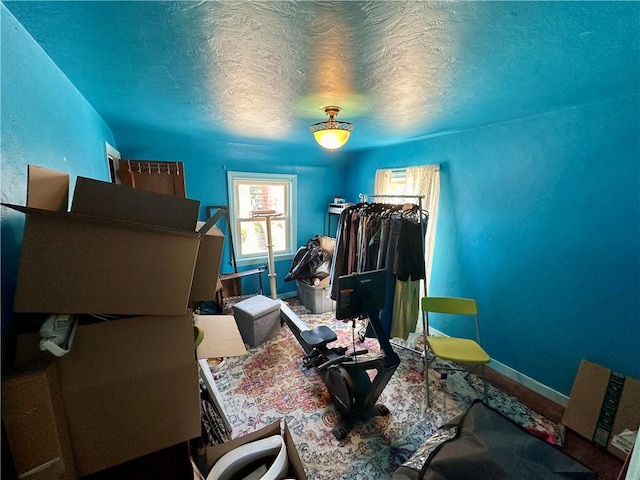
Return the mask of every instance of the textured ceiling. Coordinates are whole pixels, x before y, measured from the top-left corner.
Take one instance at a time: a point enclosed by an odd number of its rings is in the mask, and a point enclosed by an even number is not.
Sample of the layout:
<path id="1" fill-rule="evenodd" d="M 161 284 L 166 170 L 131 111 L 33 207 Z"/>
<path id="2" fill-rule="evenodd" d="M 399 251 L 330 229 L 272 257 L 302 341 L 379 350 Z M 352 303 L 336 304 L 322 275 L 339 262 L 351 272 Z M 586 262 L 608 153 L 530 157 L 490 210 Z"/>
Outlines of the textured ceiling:
<path id="1" fill-rule="evenodd" d="M 90 1 L 4 1 L 5 5 L 110 125 L 120 146 L 139 130 L 159 130 L 216 140 L 252 143 L 284 142 L 315 147 L 308 125 L 326 118 L 322 106 L 339 105 L 343 109 L 337 119 L 356 124 L 347 149 L 366 148 L 544 113 L 605 98 L 640 93 L 640 2 L 440 2 L 418 1 L 336 2 L 138 1 L 98 2 Z"/>

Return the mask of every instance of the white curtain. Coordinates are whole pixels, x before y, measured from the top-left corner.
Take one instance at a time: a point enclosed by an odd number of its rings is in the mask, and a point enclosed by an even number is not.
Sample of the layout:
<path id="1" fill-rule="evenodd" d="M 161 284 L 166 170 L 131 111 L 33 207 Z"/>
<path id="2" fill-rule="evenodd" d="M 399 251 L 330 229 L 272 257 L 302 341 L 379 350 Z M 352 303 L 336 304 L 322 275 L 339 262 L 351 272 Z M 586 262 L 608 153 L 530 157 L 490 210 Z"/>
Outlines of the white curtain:
<path id="1" fill-rule="evenodd" d="M 374 188 L 374 194 L 383 195 L 391 194 L 391 183 L 392 169 L 376 169 Z"/>
<path id="2" fill-rule="evenodd" d="M 421 204 L 423 210 L 427 211 L 429 216 L 427 224 L 425 239 L 425 265 L 426 275 L 425 280 L 420 282 L 420 285 L 404 286 L 397 285 L 396 293 L 401 294 L 394 300 L 394 318 L 401 312 L 402 319 L 393 322 L 391 336 L 396 337 L 407 338 L 408 333 L 414 331 L 419 317 L 419 297 L 426 295 L 429 289 L 435 242 L 440 184 L 440 168 L 438 164 L 394 169 L 380 169 L 376 171 L 374 189 L 375 195 L 399 195 L 395 198 L 385 198 L 390 203 L 413 203 L 413 200 L 402 196 L 405 195 L 422 195 Z M 417 198 L 414 203 L 419 203 Z M 408 304 L 412 307 L 407 309 Z M 415 291 L 419 288 L 419 292 Z"/>
<path id="3" fill-rule="evenodd" d="M 407 200 L 399 195 L 423 195 L 422 208 L 428 212 L 429 218 L 426 231 L 425 242 L 426 288 L 421 290 L 429 292 L 429 285 L 432 268 L 433 253 L 435 242 L 440 184 L 440 168 L 437 164 L 397 169 L 380 169 L 376 171 L 374 193 L 380 195 L 389 195 L 398 194 L 397 201 L 402 203 Z M 403 192 L 398 190 L 392 181 L 394 172 L 404 174 L 405 179 Z"/>

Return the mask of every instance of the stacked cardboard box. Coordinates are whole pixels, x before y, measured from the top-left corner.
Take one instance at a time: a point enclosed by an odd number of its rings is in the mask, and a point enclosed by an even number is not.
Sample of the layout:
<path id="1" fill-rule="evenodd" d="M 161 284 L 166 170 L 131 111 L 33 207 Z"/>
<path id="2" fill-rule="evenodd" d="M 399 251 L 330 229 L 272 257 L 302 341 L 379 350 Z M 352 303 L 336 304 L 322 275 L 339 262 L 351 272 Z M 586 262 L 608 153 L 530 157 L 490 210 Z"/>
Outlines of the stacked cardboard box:
<path id="1" fill-rule="evenodd" d="M 14 310 L 27 313 L 118 314 L 125 318 L 79 326 L 70 354 L 37 368 L 30 368 L 2 382 L 2 414 L 14 459 L 28 458 L 32 461 L 16 464 L 23 478 L 51 478 L 84 476 L 201 435 L 198 370 L 194 348 L 194 330 L 190 302 L 214 299 L 223 241 L 222 233 L 206 223 L 196 232 L 199 202 L 79 177 L 76 181 L 71 208 L 68 212 L 69 175 L 30 165 L 28 181 L 27 206 L 6 205 L 26 215 Z M 29 426 L 35 424 L 49 428 L 45 438 Z M 28 450 L 34 448 L 43 454 L 35 458 Z"/>
<path id="2" fill-rule="evenodd" d="M 624 441 L 625 433 L 637 433 L 640 426 L 640 381 L 623 375 L 599 364 L 583 359 L 572 388 L 568 404 L 563 416 L 562 423 L 567 427 L 584 437 L 607 449 L 611 453 L 624 460 L 630 453 L 633 443 Z"/>
<path id="3" fill-rule="evenodd" d="M 76 478 L 76 473 L 66 420 L 56 365 L 46 359 L 22 366 L 3 379 L 2 394 L 2 403 L 3 423 L 7 433 L 16 470 L 20 478 L 33 479 L 37 478 L 70 480 Z"/>

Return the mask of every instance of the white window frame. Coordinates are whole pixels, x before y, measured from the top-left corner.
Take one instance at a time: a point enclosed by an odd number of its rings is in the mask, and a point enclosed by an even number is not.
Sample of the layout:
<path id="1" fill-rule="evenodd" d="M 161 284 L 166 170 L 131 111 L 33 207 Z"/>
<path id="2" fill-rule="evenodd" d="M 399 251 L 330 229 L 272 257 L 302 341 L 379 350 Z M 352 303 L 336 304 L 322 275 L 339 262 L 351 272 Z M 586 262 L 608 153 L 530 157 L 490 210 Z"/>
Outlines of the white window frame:
<path id="1" fill-rule="evenodd" d="M 285 251 L 274 251 L 274 261 L 292 259 L 297 249 L 297 174 L 281 174 L 228 171 L 227 176 L 228 199 L 229 205 L 229 216 L 231 224 L 237 266 L 264 263 L 268 256 L 266 248 L 264 253 L 243 255 L 241 247 L 241 222 L 248 220 L 239 218 L 238 197 L 238 185 L 262 183 L 267 184 L 286 184 L 288 192 L 285 209 L 282 216 L 272 217 L 272 222 L 283 220 L 288 227 Z"/>

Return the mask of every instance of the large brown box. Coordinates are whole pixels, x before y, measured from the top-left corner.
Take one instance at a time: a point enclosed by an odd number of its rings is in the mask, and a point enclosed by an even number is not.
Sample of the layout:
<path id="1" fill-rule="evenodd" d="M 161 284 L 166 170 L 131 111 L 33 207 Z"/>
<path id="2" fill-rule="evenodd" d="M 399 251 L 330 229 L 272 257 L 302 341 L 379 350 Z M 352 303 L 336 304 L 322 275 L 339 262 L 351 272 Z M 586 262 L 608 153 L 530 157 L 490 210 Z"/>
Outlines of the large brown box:
<path id="1" fill-rule="evenodd" d="M 2 419 L 18 477 L 22 479 L 35 480 L 71 480 L 77 478 L 66 421 L 56 366 L 52 360 L 45 360 L 22 365 L 6 377 L 2 383 Z"/>
<path id="2" fill-rule="evenodd" d="M 39 333 L 18 335 L 17 364 L 51 365 L 56 373 L 56 381 L 52 376 L 47 388 L 39 388 L 39 401 L 46 405 L 59 405 L 54 416 L 61 431 L 69 432 L 58 440 L 40 435 L 37 429 L 23 427 L 21 437 L 14 437 L 17 445 L 30 455 L 33 448 L 44 451 L 51 451 L 66 438 L 70 459 L 75 455 L 75 463 L 65 460 L 64 465 L 72 465 L 78 476 L 105 469 L 200 436 L 200 411 L 197 366 L 195 358 L 192 313 L 181 316 L 150 316 L 132 317 L 79 326 L 70 353 L 52 361 L 49 353 L 39 351 Z M 14 389 L 13 397 L 22 410 L 31 408 L 23 388 L 19 393 Z M 54 473 L 64 464 L 53 462 L 49 472 Z M 52 477 L 26 477 L 35 480 Z M 7 404 L 3 404 L 3 421 L 5 414 Z"/>
<path id="3" fill-rule="evenodd" d="M 61 390 L 70 438 L 78 474 L 84 476 L 200 436 L 201 432 L 198 370 L 195 354 L 192 312 L 181 316 L 147 316 L 133 317 L 79 326 L 70 352 L 57 360 Z"/>
<path id="4" fill-rule="evenodd" d="M 640 381 L 620 374 L 610 369 L 587 360 L 582 360 L 579 370 L 573 385 L 568 404 L 563 415 L 562 423 L 572 430 L 586 438 L 602 446 L 615 455 L 624 460 L 628 454 L 616 446 L 616 438 L 626 429 L 633 431 L 637 431 L 640 425 Z"/>
<path id="5" fill-rule="evenodd" d="M 66 211 L 68 191 L 64 189 L 63 173 L 29 165 L 27 207 L 6 205 L 26 214 L 24 233 L 14 306 L 16 312 L 61 313 L 93 313 L 131 315 L 184 315 L 191 301 L 213 300 L 215 294 L 223 241 L 223 234 L 207 222 L 196 232 L 199 202 L 191 200 L 80 177 L 76 181 L 71 211 Z"/>

